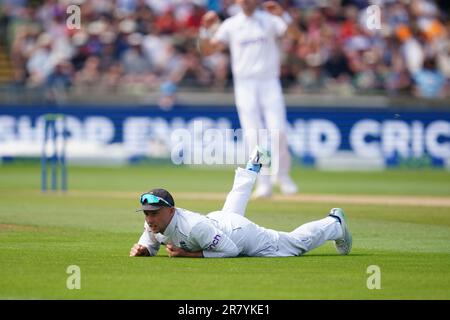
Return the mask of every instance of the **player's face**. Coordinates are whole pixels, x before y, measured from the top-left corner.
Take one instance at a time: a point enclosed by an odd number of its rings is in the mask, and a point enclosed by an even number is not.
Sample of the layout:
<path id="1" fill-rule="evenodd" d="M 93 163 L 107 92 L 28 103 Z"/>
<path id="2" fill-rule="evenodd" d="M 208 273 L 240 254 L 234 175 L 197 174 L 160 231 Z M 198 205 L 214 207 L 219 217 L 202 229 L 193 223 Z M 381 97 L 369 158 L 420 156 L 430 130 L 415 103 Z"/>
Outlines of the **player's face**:
<path id="1" fill-rule="evenodd" d="M 247 13 L 253 12 L 257 7 L 259 0 L 236 0 L 236 3 L 241 7 L 243 11 Z"/>
<path id="2" fill-rule="evenodd" d="M 146 221 L 153 233 L 163 233 L 170 222 L 173 216 L 175 209 L 173 208 L 163 207 L 158 210 L 152 211 L 144 211 Z"/>

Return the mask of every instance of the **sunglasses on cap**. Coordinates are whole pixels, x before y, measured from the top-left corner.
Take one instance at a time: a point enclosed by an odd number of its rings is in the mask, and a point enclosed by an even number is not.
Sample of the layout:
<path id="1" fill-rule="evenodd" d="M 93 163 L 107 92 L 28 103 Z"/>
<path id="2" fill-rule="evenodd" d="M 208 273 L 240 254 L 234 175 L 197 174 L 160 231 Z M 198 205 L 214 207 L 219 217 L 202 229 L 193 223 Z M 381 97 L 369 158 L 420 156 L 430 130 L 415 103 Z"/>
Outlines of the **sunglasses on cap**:
<path id="1" fill-rule="evenodd" d="M 164 199 L 154 195 L 153 194 L 145 193 L 146 194 L 142 194 L 140 198 L 140 203 L 143 205 L 147 205 L 145 204 L 152 205 L 157 205 L 173 207 L 169 202 Z"/>

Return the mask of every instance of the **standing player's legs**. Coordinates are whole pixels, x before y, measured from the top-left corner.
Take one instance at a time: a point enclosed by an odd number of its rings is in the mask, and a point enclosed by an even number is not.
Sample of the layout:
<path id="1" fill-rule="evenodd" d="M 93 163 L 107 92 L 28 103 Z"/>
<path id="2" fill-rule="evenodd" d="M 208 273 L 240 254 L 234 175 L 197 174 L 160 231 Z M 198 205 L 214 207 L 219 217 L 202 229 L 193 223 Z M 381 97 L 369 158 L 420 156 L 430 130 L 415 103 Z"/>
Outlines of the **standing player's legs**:
<path id="1" fill-rule="evenodd" d="M 271 137 L 277 140 L 270 143 L 275 147 L 271 154 L 272 164 L 272 179 L 279 183 L 282 192 L 286 194 L 292 194 L 297 192 L 297 186 L 292 180 L 289 175 L 291 164 L 291 157 L 289 151 L 287 137 L 287 130 L 286 126 L 287 122 L 286 110 L 281 85 L 279 79 L 269 79 L 260 82 L 259 91 L 259 96 L 264 116 L 265 123 L 267 128 L 271 133 Z"/>
<path id="2" fill-rule="evenodd" d="M 250 198 L 253 187 L 257 176 L 256 172 L 241 168 L 237 168 L 235 173 L 235 177 L 234 182 L 232 189 L 228 194 L 224 205 L 222 211 L 235 213 L 244 216 L 247 204 Z"/>
<path id="3" fill-rule="evenodd" d="M 258 98 L 258 89 L 259 81 L 250 79 L 251 80 L 235 80 L 234 86 L 235 98 L 238 113 L 246 144 L 249 152 L 253 150 L 258 144 L 265 145 L 266 141 L 258 141 L 259 135 L 259 131 L 264 128 L 263 125 L 263 117 L 261 107 Z M 257 180 L 257 188 L 255 192 L 257 196 L 261 196 L 263 197 L 270 196 L 272 187 L 269 174 L 266 172 L 267 168 L 263 168 Z"/>

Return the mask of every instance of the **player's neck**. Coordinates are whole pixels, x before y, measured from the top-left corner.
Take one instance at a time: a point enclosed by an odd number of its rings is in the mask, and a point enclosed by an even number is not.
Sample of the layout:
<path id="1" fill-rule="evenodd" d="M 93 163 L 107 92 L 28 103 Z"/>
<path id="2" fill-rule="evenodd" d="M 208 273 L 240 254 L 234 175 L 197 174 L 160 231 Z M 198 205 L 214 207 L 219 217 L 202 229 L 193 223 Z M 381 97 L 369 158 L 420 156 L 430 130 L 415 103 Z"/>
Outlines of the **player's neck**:
<path id="1" fill-rule="evenodd" d="M 245 16 L 250 17 L 256 12 L 257 8 L 256 7 L 252 9 L 242 9 L 242 13 L 243 12 Z"/>

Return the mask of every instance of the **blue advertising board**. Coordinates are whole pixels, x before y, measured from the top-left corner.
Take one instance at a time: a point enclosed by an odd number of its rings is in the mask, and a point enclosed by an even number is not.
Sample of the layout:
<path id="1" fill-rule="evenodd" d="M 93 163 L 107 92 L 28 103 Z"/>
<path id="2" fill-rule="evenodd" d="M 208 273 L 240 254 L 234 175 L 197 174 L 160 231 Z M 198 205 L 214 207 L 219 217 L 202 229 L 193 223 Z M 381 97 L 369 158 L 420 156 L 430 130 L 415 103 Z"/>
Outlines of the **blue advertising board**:
<path id="1" fill-rule="evenodd" d="M 240 128 L 237 112 L 234 107 L 212 106 L 179 106 L 169 111 L 164 111 L 155 106 L 142 107 L 130 106 L 67 106 L 57 109 L 49 107 L 3 106 L 0 110 L 0 157 L 21 156 L 20 150 L 30 150 L 39 145 L 43 134 L 43 116 L 48 113 L 61 113 L 66 115 L 69 140 L 80 146 L 91 144 L 101 147 L 116 146 L 125 158 L 170 156 L 170 149 L 174 146 L 173 133 L 177 130 L 202 136 L 206 130 L 214 129 L 231 130 Z M 410 161 L 420 161 L 432 166 L 441 167 L 450 161 L 450 111 L 435 111 L 407 109 L 353 108 L 288 108 L 288 139 L 290 148 L 294 157 L 305 164 L 314 164 L 317 160 L 333 157 L 343 152 L 350 153 L 359 159 L 381 159 L 388 166 L 395 166 Z M 83 153 L 83 148 L 78 146 L 78 152 Z"/>

